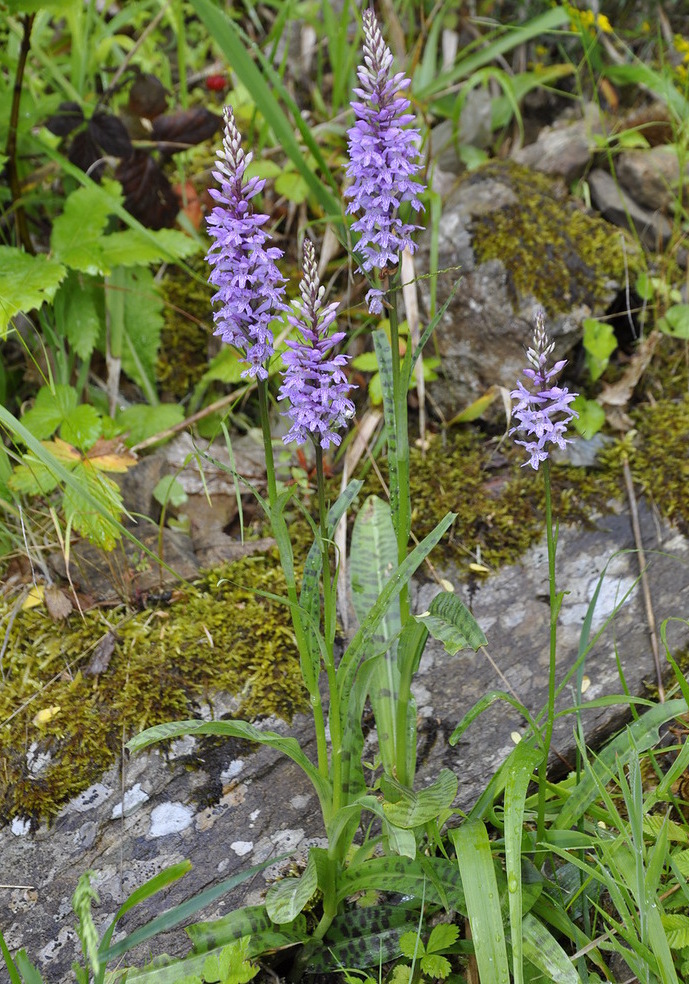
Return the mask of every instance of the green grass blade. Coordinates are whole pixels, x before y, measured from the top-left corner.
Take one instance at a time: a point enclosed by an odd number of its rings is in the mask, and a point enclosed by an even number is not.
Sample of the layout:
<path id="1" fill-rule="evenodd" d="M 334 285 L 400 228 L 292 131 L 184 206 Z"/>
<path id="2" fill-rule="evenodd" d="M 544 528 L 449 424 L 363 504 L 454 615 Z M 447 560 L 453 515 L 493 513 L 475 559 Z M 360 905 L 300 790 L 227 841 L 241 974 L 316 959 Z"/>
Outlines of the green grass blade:
<path id="1" fill-rule="evenodd" d="M 687 703 L 682 699 L 676 699 L 658 705 L 650 710 L 621 733 L 600 752 L 596 765 L 591 770 L 610 770 L 616 763 L 621 767 L 627 763 L 635 750 L 645 751 L 660 741 L 659 727 L 676 717 L 687 713 Z M 598 791 L 598 787 L 590 770 L 572 791 L 552 824 L 557 829 L 565 829 L 574 825 L 593 801 Z"/>
<path id="2" fill-rule="evenodd" d="M 454 844 L 466 900 L 466 904 L 481 984 L 509 984 L 510 978 L 503 922 L 500 904 L 500 897 L 487 830 L 483 822 L 469 820 L 449 833 Z"/>
<path id="3" fill-rule="evenodd" d="M 256 106 L 272 130 L 281 147 L 301 174 L 326 214 L 338 222 L 342 222 L 342 207 L 338 200 L 311 169 L 295 138 L 293 128 L 283 108 L 273 94 L 271 87 L 247 51 L 236 26 L 218 5 L 209 0 L 189 0 L 192 6 L 240 79 L 252 96 Z M 271 73 L 272 87 L 284 94 L 284 86 L 277 76 Z M 309 149 L 323 159 L 314 140 L 309 139 Z M 300 127 L 303 138 L 305 128 Z"/>
<path id="4" fill-rule="evenodd" d="M 505 858 L 508 889 L 508 898 L 514 984 L 523 984 L 522 907 L 522 840 L 526 793 L 532 774 L 542 760 L 542 753 L 523 741 L 516 746 L 512 756 L 512 762 L 506 778 L 504 804 L 505 808 L 504 817 Z"/>
<path id="5" fill-rule="evenodd" d="M 7 968 L 10 980 L 10 984 L 22 984 L 21 979 L 1 931 L 0 932 L 0 949 Z"/>
<path id="6" fill-rule="evenodd" d="M 394 528 L 397 529 L 399 510 L 399 491 L 397 434 L 395 400 L 391 347 L 387 336 L 383 330 L 379 329 L 373 333 L 374 346 L 381 384 L 387 448 L 390 500 Z"/>

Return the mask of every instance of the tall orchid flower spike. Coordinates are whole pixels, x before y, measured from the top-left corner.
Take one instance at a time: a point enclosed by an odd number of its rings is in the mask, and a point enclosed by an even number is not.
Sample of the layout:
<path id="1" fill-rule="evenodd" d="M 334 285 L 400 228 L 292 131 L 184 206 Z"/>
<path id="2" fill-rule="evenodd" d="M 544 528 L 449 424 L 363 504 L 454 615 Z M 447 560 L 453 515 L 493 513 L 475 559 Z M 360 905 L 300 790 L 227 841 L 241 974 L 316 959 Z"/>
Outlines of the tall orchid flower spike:
<path id="1" fill-rule="evenodd" d="M 519 422 L 509 433 L 521 432 L 533 439 L 514 441 L 527 449 L 529 460 L 523 464 L 530 464 L 535 470 L 550 456 L 549 445 L 557 445 L 563 449 L 569 441 L 564 436 L 571 419 L 579 415 L 569 406 L 578 395 L 550 383 L 566 365 L 566 360 L 558 361 L 549 368 L 549 359 L 555 343 L 549 343 L 545 329 L 543 309 L 538 309 L 535 316 L 535 328 L 533 338 L 533 347 L 527 350 L 527 359 L 533 368 L 524 369 L 524 373 L 531 382 L 531 388 L 527 388 L 521 381 L 517 381 L 517 387 L 509 396 L 518 402 L 512 414 Z"/>
<path id="2" fill-rule="evenodd" d="M 336 432 L 353 416 L 355 408 L 348 395 L 352 387 L 342 369 L 350 358 L 343 354 L 333 355 L 332 350 L 345 336 L 344 331 L 327 334 L 336 316 L 338 302 L 323 306 L 324 289 L 319 282 L 314 247 L 310 240 L 304 239 L 304 274 L 300 287 L 301 299 L 296 313 L 288 314 L 288 322 L 300 332 L 301 338 L 286 342 L 289 349 L 283 356 L 286 368 L 278 399 L 287 399 L 291 402 L 284 414 L 292 420 L 292 426 L 283 440 L 287 443 L 293 441 L 303 445 L 310 436 L 323 449 L 340 444 L 342 438 Z"/>
<path id="3" fill-rule="evenodd" d="M 374 13 L 367 9 L 363 15 L 364 43 L 364 63 L 357 71 L 360 87 L 353 90 L 358 100 L 351 103 L 356 119 L 355 125 L 348 130 L 349 164 L 345 173 L 352 183 L 345 191 L 345 196 L 351 199 L 346 211 L 361 216 L 351 227 L 361 235 L 356 248 L 361 257 L 360 271 L 366 273 L 398 266 L 404 248 L 413 253 L 416 248 L 411 236 L 419 226 L 402 222 L 398 212 L 402 203 L 407 201 L 416 213 L 424 209 L 418 197 L 425 187 L 415 179 L 421 167 L 419 130 L 408 126 L 415 119 L 409 112 L 410 102 L 402 93 L 412 82 L 401 73 L 391 75 L 393 56 L 384 42 Z M 382 291 L 374 288 L 366 295 L 371 314 L 382 313 Z"/>
<path id="4" fill-rule="evenodd" d="M 269 325 L 275 314 L 283 309 L 284 280 L 275 264 L 283 254 L 279 248 L 265 246 L 270 237 L 264 228 L 270 216 L 254 212 L 252 199 L 262 191 L 266 181 L 254 177 L 244 183 L 245 172 L 252 158 L 251 154 L 244 154 L 231 106 L 224 109 L 225 126 L 222 149 L 218 152 L 217 169 L 213 173 L 222 190 L 210 188 L 210 194 L 218 204 L 207 218 L 208 233 L 214 240 L 205 259 L 212 268 L 209 280 L 217 289 L 212 301 L 222 305 L 214 312 L 215 332 L 222 340 L 238 349 L 248 366 L 241 375 L 265 379 L 269 376 L 265 365 L 273 353 L 274 338 Z"/>

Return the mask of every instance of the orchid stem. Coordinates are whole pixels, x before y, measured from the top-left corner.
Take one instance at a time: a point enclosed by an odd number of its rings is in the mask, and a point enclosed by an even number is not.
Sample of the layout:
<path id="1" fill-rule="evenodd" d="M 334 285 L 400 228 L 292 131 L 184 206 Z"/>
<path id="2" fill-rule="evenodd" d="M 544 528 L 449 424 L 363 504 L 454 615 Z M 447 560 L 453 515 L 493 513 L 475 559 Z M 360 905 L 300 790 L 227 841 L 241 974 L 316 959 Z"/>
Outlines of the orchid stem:
<path id="1" fill-rule="evenodd" d="M 545 811 L 547 784 L 548 761 L 553 731 L 554 717 L 556 666 L 557 621 L 559 610 L 559 601 L 557 596 L 555 577 L 556 539 L 553 529 L 552 503 L 549 460 L 544 460 L 543 465 L 544 486 L 545 492 L 546 527 L 548 562 L 550 617 L 548 700 L 547 698 L 547 716 L 543 740 L 543 757 L 538 770 L 539 779 L 537 821 L 537 843 L 543 842 L 545 830 Z"/>

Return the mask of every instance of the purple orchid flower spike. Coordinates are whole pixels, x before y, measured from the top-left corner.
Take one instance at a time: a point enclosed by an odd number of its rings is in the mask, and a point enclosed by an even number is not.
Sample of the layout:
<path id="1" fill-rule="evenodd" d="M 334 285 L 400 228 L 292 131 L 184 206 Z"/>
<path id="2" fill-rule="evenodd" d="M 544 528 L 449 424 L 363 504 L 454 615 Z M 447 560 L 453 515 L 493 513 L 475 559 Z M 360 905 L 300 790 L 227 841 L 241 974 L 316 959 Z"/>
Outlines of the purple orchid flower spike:
<path id="1" fill-rule="evenodd" d="M 283 254 L 279 248 L 266 246 L 269 236 L 264 227 L 270 217 L 254 211 L 252 199 L 262 191 L 266 181 L 254 177 L 244 183 L 245 171 L 253 156 L 244 154 L 231 106 L 224 109 L 225 127 L 222 150 L 218 152 L 217 169 L 213 173 L 222 190 L 210 189 L 211 196 L 219 203 L 207 218 L 208 233 L 214 240 L 205 259 L 212 268 L 209 280 L 217 289 L 212 302 L 220 302 L 221 307 L 214 312 L 215 334 L 239 350 L 249 367 L 241 375 L 265 380 L 269 375 L 265 365 L 273 353 L 273 335 L 269 325 L 275 314 L 283 310 L 284 279 L 275 264 Z"/>
<path id="2" fill-rule="evenodd" d="M 351 103 L 357 122 L 348 132 L 349 164 L 345 173 L 352 183 L 345 191 L 345 196 L 351 199 L 346 212 L 362 216 L 351 226 L 360 236 L 356 249 L 361 258 L 360 270 L 364 274 L 396 267 L 405 248 L 414 251 L 413 233 L 418 226 L 402 222 L 398 214 L 402 203 L 407 201 L 415 213 L 423 209 L 419 196 L 425 187 L 415 179 L 422 165 L 419 152 L 420 136 L 418 129 L 407 126 L 415 120 L 409 112 L 410 102 L 402 93 L 412 83 L 401 72 L 391 76 L 393 56 L 385 44 L 373 11 L 367 9 L 363 15 L 364 43 L 364 63 L 357 71 L 360 87 L 353 90 L 358 100 Z M 383 293 L 375 288 L 368 292 L 366 300 L 371 314 L 383 313 Z"/>
<path id="3" fill-rule="evenodd" d="M 563 449 L 569 441 L 564 435 L 571 420 L 579 415 L 569 406 L 578 395 L 550 383 L 566 365 L 566 360 L 558 361 L 549 368 L 549 359 L 555 343 L 549 343 L 545 329 L 545 316 L 542 309 L 538 309 L 535 316 L 535 328 L 533 338 L 533 347 L 527 350 L 527 359 L 533 368 L 524 369 L 524 373 L 531 382 L 531 388 L 527 388 L 521 381 L 517 381 L 517 388 L 510 393 L 511 398 L 518 401 L 512 415 L 520 422 L 509 433 L 521 432 L 533 439 L 514 441 L 526 449 L 530 459 L 524 463 L 537 470 L 542 462 L 549 458 L 549 445 L 556 445 Z"/>
<path id="4" fill-rule="evenodd" d="M 283 442 L 304 444 L 309 437 L 322 448 L 340 444 L 341 436 L 335 432 L 353 416 L 355 409 L 348 395 L 352 387 L 342 369 L 350 359 L 344 354 L 333 355 L 332 350 L 345 336 L 344 332 L 328 333 L 336 317 L 338 302 L 323 306 L 324 289 L 319 283 L 314 246 L 307 238 L 304 242 L 304 274 L 300 287 L 301 299 L 296 313 L 288 314 L 288 321 L 301 335 L 300 339 L 287 341 L 288 350 L 283 356 L 286 368 L 278 399 L 287 399 L 291 402 L 284 415 L 291 417 L 292 425 Z"/>

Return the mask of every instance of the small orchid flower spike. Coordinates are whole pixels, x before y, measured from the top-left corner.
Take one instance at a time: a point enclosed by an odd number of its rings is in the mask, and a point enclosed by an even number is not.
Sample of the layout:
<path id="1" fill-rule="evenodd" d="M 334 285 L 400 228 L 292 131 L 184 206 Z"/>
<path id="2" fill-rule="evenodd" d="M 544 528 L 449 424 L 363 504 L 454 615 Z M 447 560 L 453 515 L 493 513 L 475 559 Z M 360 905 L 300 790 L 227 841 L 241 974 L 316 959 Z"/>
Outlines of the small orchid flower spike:
<path id="1" fill-rule="evenodd" d="M 329 333 L 336 316 L 338 302 L 323 305 L 324 288 L 319 283 L 314 245 L 306 238 L 304 244 L 303 277 L 300 287 L 301 298 L 295 313 L 288 314 L 288 321 L 301 334 L 299 339 L 286 341 L 289 350 L 282 356 L 286 367 L 278 399 L 288 399 L 290 404 L 284 414 L 292 420 L 292 426 L 283 440 L 287 443 L 294 441 L 303 445 L 309 437 L 322 448 L 340 444 L 342 438 L 337 432 L 354 414 L 355 408 L 348 395 L 352 387 L 342 369 L 350 359 L 346 354 L 333 355 L 332 349 L 346 336 L 344 332 Z"/>
<path id="2" fill-rule="evenodd" d="M 529 460 L 523 464 L 529 464 L 536 470 L 550 455 L 549 445 L 557 445 L 563 449 L 569 441 L 564 435 L 571 420 L 579 415 L 569 406 L 578 395 L 550 383 L 566 365 L 566 360 L 558 361 L 549 368 L 548 363 L 555 343 L 549 343 L 545 329 L 545 316 L 542 309 L 538 309 L 535 316 L 535 328 L 533 338 L 533 347 L 527 350 L 527 359 L 532 367 L 524 370 L 524 374 L 531 382 L 531 388 L 527 388 L 521 381 L 517 381 L 517 388 L 510 393 L 512 400 L 518 401 L 512 413 L 519 422 L 509 433 L 520 432 L 533 439 L 514 441 L 528 450 Z"/>
<path id="3" fill-rule="evenodd" d="M 402 203 L 407 201 L 415 213 L 423 209 L 419 196 L 425 187 L 415 179 L 422 165 L 419 152 L 420 136 L 418 129 L 407 126 L 415 120 L 409 112 L 410 102 L 403 93 L 412 82 L 401 73 L 391 75 L 393 56 L 385 44 L 373 11 L 367 9 L 363 15 L 364 43 L 364 63 L 357 71 L 360 87 L 353 90 L 359 101 L 351 102 L 357 122 L 348 132 L 349 164 L 345 173 L 352 182 L 344 194 L 351 199 L 346 212 L 362 216 L 351 226 L 360 236 L 356 249 L 361 258 L 360 272 L 366 273 L 398 266 L 404 248 L 414 253 L 413 233 L 419 226 L 402 222 L 398 214 Z M 382 313 L 383 292 L 375 288 L 367 293 L 367 303 L 372 314 Z"/>
<path id="4" fill-rule="evenodd" d="M 255 177 L 244 183 L 245 172 L 252 158 L 251 153 L 245 156 L 231 106 L 224 109 L 225 126 L 222 150 L 218 152 L 217 169 L 213 173 L 222 190 L 210 189 L 210 194 L 218 203 L 207 219 L 208 233 L 214 240 L 205 259 L 212 268 L 209 280 L 217 289 L 212 301 L 222 305 L 214 312 L 215 334 L 239 350 L 248 367 L 241 375 L 265 379 L 269 376 L 265 365 L 273 353 L 274 340 L 269 324 L 276 314 L 283 310 L 284 280 L 275 263 L 283 255 L 280 249 L 266 245 L 270 238 L 264 227 L 270 216 L 254 211 L 252 199 L 262 191 L 266 181 Z"/>

